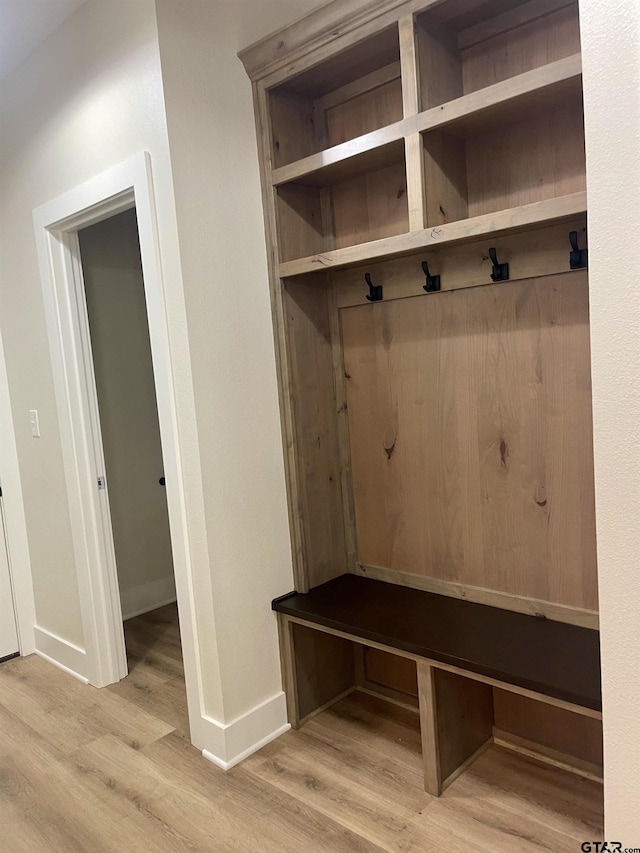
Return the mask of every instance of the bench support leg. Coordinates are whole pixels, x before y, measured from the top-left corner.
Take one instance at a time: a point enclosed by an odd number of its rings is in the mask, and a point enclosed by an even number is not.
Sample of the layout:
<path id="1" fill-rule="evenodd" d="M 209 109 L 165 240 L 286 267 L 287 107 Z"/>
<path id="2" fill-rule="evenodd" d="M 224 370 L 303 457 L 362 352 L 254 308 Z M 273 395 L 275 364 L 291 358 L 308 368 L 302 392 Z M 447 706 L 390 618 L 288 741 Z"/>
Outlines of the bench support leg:
<path id="1" fill-rule="evenodd" d="M 492 742 L 493 714 L 493 692 L 490 686 L 434 667 L 423 661 L 418 661 L 417 669 L 425 784 L 425 790 L 436 797 Z"/>
<path id="2" fill-rule="evenodd" d="M 289 619 L 278 612 L 278 627 L 283 688 L 286 698 L 288 720 L 293 729 L 297 729 L 300 724 L 300 718 L 298 704 L 298 696 L 293 635 L 293 625 Z"/>
<path id="3" fill-rule="evenodd" d="M 435 669 L 425 662 L 419 660 L 417 663 L 419 704 L 425 791 L 434 796 L 440 796 L 442 789 L 442 783 L 440 762 L 435 679 Z"/>

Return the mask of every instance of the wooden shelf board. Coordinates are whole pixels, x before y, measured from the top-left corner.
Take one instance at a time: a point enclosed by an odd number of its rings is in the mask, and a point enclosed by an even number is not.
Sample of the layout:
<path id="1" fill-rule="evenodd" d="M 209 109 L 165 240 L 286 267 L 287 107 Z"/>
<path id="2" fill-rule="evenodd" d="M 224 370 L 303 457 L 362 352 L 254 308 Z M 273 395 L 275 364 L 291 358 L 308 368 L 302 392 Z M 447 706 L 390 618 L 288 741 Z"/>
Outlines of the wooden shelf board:
<path id="1" fill-rule="evenodd" d="M 273 170 L 271 174 L 272 185 L 277 186 L 296 181 L 311 186 L 326 186 L 399 161 L 402 157 L 404 138 L 414 133 L 442 129 L 457 135 L 468 136 L 488 130 L 500 121 L 513 121 L 535 109 L 547 107 L 549 103 L 571 95 L 579 96 L 582 70 L 580 53 L 565 58 L 469 94 L 400 121 Z"/>
<path id="2" fill-rule="evenodd" d="M 289 261 L 279 265 L 279 277 L 283 278 L 360 264 L 371 260 L 402 255 L 424 248 L 433 249 L 439 246 L 471 241 L 482 237 L 514 232 L 564 219 L 568 219 L 586 212 L 586 192 L 580 192 L 556 198 L 550 199 L 421 230 L 403 234 Z"/>
<path id="3" fill-rule="evenodd" d="M 568 57 L 532 70 L 471 93 L 421 113 L 415 119 L 415 129 L 421 132 L 443 129 L 453 134 L 466 137 L 479 134 L 492 129 L 501 121 L 512 123 L 527 116 L 533 110 L 546 109 L 561 100 L 572 96 L 579 97 L 581 92 L 582 63 L 580 53 Z"/>
<path id="4" fill-rule="evenodd" d="M 271 179 L 274 186 L 295 182 L 310 186 L 326 186 L 401 161 L 404 155 L 404 140 L 405 120 L 367 134 L 274 170 Z"/>

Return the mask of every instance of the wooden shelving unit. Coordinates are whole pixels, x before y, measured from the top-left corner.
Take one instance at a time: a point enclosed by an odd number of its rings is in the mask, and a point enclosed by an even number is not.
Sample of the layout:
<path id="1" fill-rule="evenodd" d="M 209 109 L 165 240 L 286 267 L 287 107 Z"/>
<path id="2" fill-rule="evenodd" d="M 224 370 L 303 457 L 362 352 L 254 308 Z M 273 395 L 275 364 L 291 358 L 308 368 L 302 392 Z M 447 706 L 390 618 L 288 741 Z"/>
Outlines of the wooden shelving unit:
<path id="1" fill-rule="evenodd" d="M 347 573 L 595 630 L 597 614 L 587 275 L 585 250 L 587 205 L 578 6 L 569 0 L 378 0 L 355 10 L 349 0 L 338 0 L 241 53 L 253 82 L 260 152 L 296 587 L 303 594 Z M 321 700 L 313 693 L 302 702 L 309 711 L 331 698 L 333 654 L 339 652 L 344 683 L 351 683 L 353 654 L 356 683 L 392 698 L 418 703 L 427 720 L 436 717 L 426 671 L 382 648 L 362 649 L 357 634 L 316 641 L 313 629 L 283 627 L 283 673 L 290 693 L 306 668 L 327 667 Z M 564 754 L 557 719 L 528 696 L 514 703 L 482 689 L 483 733 L 488 720 L 512 746 L 539 743 L 541 759 Z M 594 717 L 581 738 L 567 737 L 563 764 L 594 768 L 601 759 L 600 724 Z M 462 679 L 454 690 L 473 704 Z M 562 727 L 569 731 L 573 714 L 565 707 Z"/>

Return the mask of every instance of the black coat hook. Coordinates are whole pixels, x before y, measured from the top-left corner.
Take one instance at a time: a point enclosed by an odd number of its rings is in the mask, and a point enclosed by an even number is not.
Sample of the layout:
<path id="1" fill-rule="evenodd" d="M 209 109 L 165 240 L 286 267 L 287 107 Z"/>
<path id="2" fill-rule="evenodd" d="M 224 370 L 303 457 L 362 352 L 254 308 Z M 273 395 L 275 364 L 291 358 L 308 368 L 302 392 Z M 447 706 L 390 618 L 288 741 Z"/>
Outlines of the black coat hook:
<path id="1" fill-rule="evenodd" d="M 495 282 L 509 280 L 509 263 L 499 263 L 497 257 L 496 249 L 492 247 L 489 250 L 489 256 L 492 262 L 492 268 L 491 279 Z"/>
<path id="2" fill-rule="evenodd" d="M 371 302 L 383 301 L 383 290 L 382 285 L 376 286 L 372 284 L 371 277 L 370 273 L 365 273 L 364 277 L 366 282 L 369 287 L 370 292 L 366 295 L 366 299 Z"/>
<path id="3" fill-rule="evenodd" d="M 423 287 L 424 291 L 428 293 L 440 291 L 441 287 L 441 279 L 440 275 L 432 276 L 429 271 L 428 261 L 422 261 L 422 269 L 426 277 L 426 283 Z"/>
<path id="4" fill-rule="evenodd" d="M 578 242 L 578 231 L 571 231 L 569 235 L 569 239 L 571 247 L 570 258 L 570 268 L 571 270 L 587 268 L 588 264 L 588 249 L 579 249 Z"/>

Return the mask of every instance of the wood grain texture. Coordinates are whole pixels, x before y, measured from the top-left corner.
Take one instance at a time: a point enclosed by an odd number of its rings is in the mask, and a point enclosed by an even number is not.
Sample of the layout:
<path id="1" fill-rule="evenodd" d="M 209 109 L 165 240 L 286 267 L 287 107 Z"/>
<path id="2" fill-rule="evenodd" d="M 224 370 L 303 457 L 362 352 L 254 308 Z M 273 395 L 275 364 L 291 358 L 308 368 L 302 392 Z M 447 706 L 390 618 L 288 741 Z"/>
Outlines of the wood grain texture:
<path id="1" fill-rule="evenodd" d="M 342 310 L 342 318 L 357 529 L 360 562 L 594 610 L 597 602 L 592 454 L 588 297 L 585 280 L 568 274 L 419 299 L 403 300 Z"/>
<path id="2" fill-rule="evenodd" d="M 338 431 L 333 359 L 333 347 L 329 309 L 330 291 L 311 282 L 289 280 L 283 294 L 285 311 L 291 388 L 294 412 L 298 489 L 295 508 L 299 516 L 304 543 L 305 572 L 309 585 L 314 586 L 346 571 L 346 557 L 340 461 L 338 451 Z"/>
<path id="3" fill-rule="evenodd" d="M 363 659 L 365 680 L 372 686 L 379 685 L 389 688 L 401 694 L 417 697 L 418 693 L 416 666 L 413 661 L 372 648 L 364 647 Z"/>
<path id="4" fill-rule="evenodd" d="M 270 149 L 272 161 L 275 168 L 283 166 L 312 154 L 316 150 L 314 126 L 313 107 L 311 102 L 293 93 L 284 91 L 272 91 L 269 96 L 269 112 L 271 132 Z"/>
<path id="5" fill-rule="evenodd" d="M 465 141 L 441 132 L 436 131 L 425 134 L 423 138 L 426 211 L 426 228 L 466 219 L 471 215 L 468 202 L 468 185 Z"/>
<path id="6" fill-rule="evenodd" d="M 267 93 L 263 87 L 253 84 L 253 92 L 257 134 L 260 153 L 259 163 L 266 241 L 268 249 L 268 276 L 275 350 L 276 367 L 287 492 L 287 500 L 294 578 L 297 590 L 308 590 L 304 548 L 304 531 L 298 508 L 298 495 L 299 491 L 297 449 L 292 376 L 288 353 L 287 324 L 282 282 L 277 275 L 280 258 L 278 248 L 278 227 L 275 194 L 269 180 L 270 125 Z"/>
<path id="7" fill-rule="evenodd" d="M 324 239 L 325 234 L 321 191 L 316 188 L 293 183 L 279 187 L 275 192 L 279 242 L 279 253 L 283 261 L 289 261 L 310 254 L 327 250 Z"/>
<path id="8" fill-rule="evenodd" d="M 602 838 L 602 787 L 497 748 L 488 751 L 436 801 L 422 791 L 419 723 L 417 714 L 356 693 L 255 754 L 226 774 L 205 760 L 178 730 L 147 712 L 135 744 L 126 729 L 132 713 L 144 713 L 145 693 L 140 694 L 137 705 L 117 694 L 85 686 L 35 656 L 0 665 L 0 778 L 0 830 L 12 853 L 147 853 L 151 848 L 158 853 L 257 851 L 264 853 L 348 853 L 395 853 L 399 850 L 443 850 L 453 842 L 462 850 L 481 844 L 497 853 L 530 853 L 542 846 L 560 853 L 574 853 L 577 838 Z M 73 721 L 79 710 L 107 702 L 112 706 L 111 718 L 79 739 Z M 164 656 L 161 642 L 148 649 Z M 30 717 L 22 716 L 25 706 L 31 705 Z M 56 710 L 55 727 L 47 718 Z"/>
<path id="9" fill-rule="evenodd" d="M 498 689 L 516 693 L 529 699 L 561 708 L 575 714 L 583 715 L 598 720 L 602 720 L 602 712 L 585 706 L 562 700 L 534 690 L 520 687 L 502 680 L 479 674 L 463 668 L 443 663 L 430 657 L 419 656 L 374 640 L 369 639 L 365 641 L 351 632 L 319 625 L 311 621 L 293 616 L 286 616 L 292 622 L 313 628 L 356 643 L 411 660 L 417 663 L 421 660 L 435 668 L 478 681 Z M 357 665 L 358 656 L 356 653 L 356 675 L 363 672 Z M 397 693 L 393 698 L 398 699 Z"/>
<path id="10" fill-rule="evenodd" d="M 443 783 L 440 754 L 440 741 L 438 727 L 438 712 L 436 700 L 436 670 L 424 661 L 418 661 L 417 666 L 418 691 L 424 782 L 424 789 L 432 796 L 439 797 L 442 791 Z"/>
<path id="11" fill-rule="evenodd" d="M 579 759 L 601 768 L 603 763 L 602 721 L 577 715 L 563 709 L 539 703 L 510 692 L 494 689 L 494 724 L 497 729 Z"/>
<path id="12" fill-rule="evenodd" d="M 355 670 L 353 644 L 346 640 L 311 629 L 291 622 L 295 669 L 295 691 L 297 698 L 297 710 L 301 721 L 318 709 L 335 701 L 337 697 L 355 687 Z"/>
<path id="13" fill-rule="evenodd" d="M 544 619 L 550 619 L 599 631 L 599 615 L 598 611 L 564 605 L 518 595 L 453 582 L 422 575 L 401 572 L 396 570 L 356 563 L 352 573 L 375 580 L 409 587 L 517 612 Z"/>
<path id="14" fill-rule="evenodd" d="M 272 601 L 272 609 L 299 623 L 414 660 L 424 659 L 434 666 L 480 680 L 489 678 L 492 685 L 527 692 L 535 698 L 542 696 L 556 699 L 580 713 L 584 710 L 597 717 L 601 709 L 600 645 L 597 631 L 440 595 L 348 574 L 332 580 L 303 594 L 293 592 Z"/>
<path id="15" fill-rule="evenodd" d="M 437 712 L 437 733 L 439 745 L 438 751 L 442 784 L 446 785 L 448 779 L 470 758 L 492 738 L 493 718 L 493 690 L 488 685 L 443 671 L 434 669 L 435 700 Z"/>
<path id="16" fill-rule="evenodd" d="M 536 202 L 419 231 L 410 232 L 332 251 L 324 252 L 278 265 L 278 274 L 283 278 L 332 269 L 338 269 L 411 254 L 421 250 L 428 252 L 440 247 L 457 245 L 477 241 L 485 236 L 493 238 L 507 234 L 512 234 L 545 226 L 557 221 L 570 221 L 586 212 L 586 192 L 579 192 L 565 196 Z"/>
<path id="17" fill-rule="evenodd" d="M 470 217 L 520 205 L 583 191 L 586 187 L 583 115 L 581 98 L 570 97 L 566 104 L 534 114 L 529 119 L 466 141 L 467 186 Z M 454 182 L 459 179 L 454 171 Z"/>
<path id="18" fill-rule="evenodd" d="M 577 4 L 571 4 L 559 10 L 519 26 L 514 26 L 508 31 L 499 31 L 492 37 L 487 38 L 461 51 L 462 76 L 464 93 L 472 92 L 530 70 L 580 52 L 580 42 L 578 12 Z M 503 29 L 493 21 L 493 26 L 499 30 Z M 524 4 L 531 7 L 536 4 Z"/>
<path id="19" fill-rule="evenodd" d="M 464 95 L 461 60 L 454 33 L 446 28 L 427 20 L 425 16 L 418 16 L 416 23 L 416 36 L 418 53 L 421 110 L 427 110 Z"/>
<path id="20" fill-rule="evenodd" d="M 402 119 L 402 93 L 400 79 L 398 77 L 376 88 L 350 98 L 325 110 L 328 146 L 336 145 L 394 123 Z"/>
<path id="21" fill-rule="evenodd" d="M 333 212 L 335 235 L 335 245 L 337 249 L 403 233 L 409 229 L 407 198 L 407 189 L 404 162 L 348 180 L 336 185 L 332 189 Z"/>

